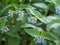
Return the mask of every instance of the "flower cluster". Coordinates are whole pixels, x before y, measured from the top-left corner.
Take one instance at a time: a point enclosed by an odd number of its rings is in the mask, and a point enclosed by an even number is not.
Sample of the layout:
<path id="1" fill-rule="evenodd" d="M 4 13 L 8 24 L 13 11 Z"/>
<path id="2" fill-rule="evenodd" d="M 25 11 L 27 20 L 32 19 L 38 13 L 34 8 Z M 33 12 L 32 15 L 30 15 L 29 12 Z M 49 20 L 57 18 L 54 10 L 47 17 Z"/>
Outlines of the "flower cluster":
<path id="1" fill-rule="evenodd" d="M 9 17 L 13 17 L 14 13 L 13 15 L 13 11 L 8 11 L 8 15 Z"/>
<path id="2" fill-rule="evenodd" d="M 24 17 L 24 11 L 19 11 L 18 14 L 19 12 L 17 20 L 22 20 Z"/>
<path id="3" fill-rule="evenodd" d="M 19 16 L 21 18 L 25 17 L 24 16 L 24 11 L 19 11 L 18 17 Z"/>
<path id="4" fill-rule="evenodd" d="M 5 33 L 9 31 L 9 28 L 7 27 L 3 29 L 2 28 L 2 33 Z"/>
<path id="5" fill-rule="evenodd" d="M 57 8 L 56 10 L 56 14 L 58 14 L 59 16 L 60 12 L 60 8 Z"/>
<path id="6" fill-rule="evenodd" d="M 35 40 L 34 38 L 35 43 L 42 44 L 42 45 L 46 45 L 46 40 L 44 40 L 44 38 L 35 37 Z"/>
<path id="7" fill-rule="evenodd" d="M 36 18 L 31 16 L 32 17 L 28 17 L 28 22 L 34 24 L 38 21 L 37 20 Z"/>

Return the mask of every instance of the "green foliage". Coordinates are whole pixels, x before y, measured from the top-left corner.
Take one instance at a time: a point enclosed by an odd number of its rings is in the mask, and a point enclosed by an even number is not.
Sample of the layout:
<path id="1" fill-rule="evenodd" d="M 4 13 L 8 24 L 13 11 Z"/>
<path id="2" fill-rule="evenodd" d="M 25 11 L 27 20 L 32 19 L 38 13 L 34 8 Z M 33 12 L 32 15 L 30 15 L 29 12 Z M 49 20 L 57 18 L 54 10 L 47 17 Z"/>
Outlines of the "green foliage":
<path id="1" fill-rule="evenodd" d="M 60 1 L 58 0 L 0 0 L 0 45 L 41 45 L 45 44 L 41 42 L 47 41 L 46 42 L 46 44 L 44 45 L 60 45 L 60 6 L 59 8 L 60 4 Z M 40 41 L 39 39 L 37 43 L 34 39 L 37 38 L 37 37 L 41 39 Z M 42 40 L 43 39 L 45 40 Z"/>

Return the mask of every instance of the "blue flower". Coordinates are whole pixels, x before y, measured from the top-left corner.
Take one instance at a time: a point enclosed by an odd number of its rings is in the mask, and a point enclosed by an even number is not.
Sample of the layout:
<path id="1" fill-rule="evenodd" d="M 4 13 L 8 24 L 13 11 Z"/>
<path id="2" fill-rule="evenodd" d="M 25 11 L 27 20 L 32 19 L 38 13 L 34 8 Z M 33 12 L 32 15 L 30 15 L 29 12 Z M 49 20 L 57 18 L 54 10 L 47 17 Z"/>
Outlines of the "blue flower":
<path id="1" fill-rule="evenodd" d="M 59 16 L 60 12 L 60 8 L 57 8 L 56 10 L 56 14 L 58 14 Z"/>
<path id="2" fill-rule="evenodd" d="M 13 17 L 13 13 L 9 11 L 8 14 L 9 17 Z"/>
<path id="3" fill-rule="evenodd" d="M 3 29 L 2 28 L 2 33 L 5 33 L 9 31 L 9 28 L 7 27 Z"/>
<path id="4" fill-rule="evenodd" d="M 34 39 L 35 43 L 39 43 L 37 44 L 41 43 L 41 39 L 38 37 Z"/>
<path id="5" fill-rule="evenodd" d="M 42 43 L 42 45 L 46 45 L 46 43 Z"/>
<path id="6" fill-rule="evenodd" d="M 35 43 L 39 44 L 46 45 L 47 42 L 46 41 L 44 38 L 36 37 L 35 36 L 35 40 L 34 38 Z"/>
<path id="7" fill-rule="evenodd" d="M 42 45 L 46 45 L 46 40 L 42 39 L 42 42 L 41 40 Z"/>
<path id="8" fill-rule="evenodd" d="M 22 20 L 23 20 L 24 16 L 24 11 L 19 11 L 19 12 L 18 16 L 17 21 Z"/>
<path id="9" fill-rule="evenodd" d="M 38 21 L 37 20 L 35 17 L 28 17 L 28 22 L 34 24 Z"/>
<path id="10" fill-rule="evenodd" d="M 19 18 L 23 18 L 24 17 L 24 13 L 19 13 L 18 16 L 19 14 Z"/>
<path id="11" fill-rule="evenodd" d="M 32 20 L 31 23 L 34 24 L 36 23 L 36 20 Z"/>

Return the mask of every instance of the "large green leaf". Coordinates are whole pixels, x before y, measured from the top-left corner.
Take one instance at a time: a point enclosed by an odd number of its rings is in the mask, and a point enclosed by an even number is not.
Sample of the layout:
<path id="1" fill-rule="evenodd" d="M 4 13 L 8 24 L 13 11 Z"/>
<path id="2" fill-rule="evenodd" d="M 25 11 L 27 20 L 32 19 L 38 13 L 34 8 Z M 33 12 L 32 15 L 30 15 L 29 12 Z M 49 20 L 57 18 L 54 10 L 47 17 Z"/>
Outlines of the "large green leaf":
<path id="1" fill-rule="evenodd" d="M 22 25 L 21 28 L 30 28 L 37 29 L 39 31 L 43 31 L 43 29 L 39 27 L 37 27 L 33 25 L 29 24 L 24 24 L 26 25 Z"/>
<path id="2" fill-rule="evenodd" d="M 48 23 L 47 27 L 47 31 L 50 31 L 51 29 L 55 29 L 60 25 L 60 21 L 58 20 L 53 20 L 49 23 Z"/>
<path id="3" fill-rule="evenodd" d="M 14 32 L 8 32 L 4 34 L 7 34 L 5 35 L 15 38 L 20 39 L 20 37 L 17 32 L 13 33 Z"/>
<path id="4" fill-rule="evenodd" d="M 56 45 L 60 45 L 60 40 L 57 40 L 55 41 Z"/>
<path id="5" fill-rule="evenodd" d="M 40 33 L 42 33 L 42 37 L 45 39 L 49 40 L 54 41 L 59 38 L 55 36 L 57 35 L 55 35 L 49 32 L 44 32 L 46 31 L 42 32 Z M 25 32 L 34 37 L 38 37 L 41 36 L 39 31 L 35 29 L 25 29 Z"/>
<path id="6" fill-rule="evenodd" d="M 57 17 L 53 16 L 48 16 L 40 19 L 45 20 L 43 21 L 47 22 L 47 24 L 51 22 L 53 20 L 57 20 Z"/>
<path id="7" fill-rule="evenodd" d="M 10 32 L 14 32 L 12 33 L 19 31 L 20 31 L 20 24 L 16 24 L 16 25 L 10 27 Z"/>
<path id="8" fill-rule="evenodd" d="M 7 40 L 5 44 L 6 45 L 19 45 L 20 44 L 20 40 L 16 38 L 8 37 L 7 36 Z"/>
<path id="9" fill-rule="evenodd" d="M 56 3 L 56 0 L 44 0 L 47 2 Z"/>
<path id="10" fill-rule="evenodd" d="M 43 3 L 33 3 L 34 6 L 37 7 L 40 12 L 43 10 L 43 12 L 45 12 L 46 15 L 48 11 L 48 6 L 46 4 Z M 41 8 L 40 10 L 39 8 Z M 41 10 L 42 9 L 42 10 Z"/>
<path id="11" fill-rule="evenodd" d="M 56 24 L 52 25 L 54 28 L 53 32 L 59 35 L 60 35 L 60 23 L 58 24 L 59 23 L 54 23 Z"/>
<path id="12" fill-rule="evenodd" d="M 48 9 L 47 5 L 46 5 L 43 3 L 33 3 L 34 6 L 45 9 L 47 10 Z"/>
<path id="13" fill-rule="evenodd" d="M 41 32 L 43 33 L 43 37 L 48 40 L 54 41 L 58 39 L 58 38 L 55 34 L 48 32 Z"/>
<path id="14" fill-rule="evenodd" d="M 39 36 L 39 32 L 40 33 L 38 30 L 34 29 L 25 29 L 24 28 L 25 32 L 34 37 Z"/>

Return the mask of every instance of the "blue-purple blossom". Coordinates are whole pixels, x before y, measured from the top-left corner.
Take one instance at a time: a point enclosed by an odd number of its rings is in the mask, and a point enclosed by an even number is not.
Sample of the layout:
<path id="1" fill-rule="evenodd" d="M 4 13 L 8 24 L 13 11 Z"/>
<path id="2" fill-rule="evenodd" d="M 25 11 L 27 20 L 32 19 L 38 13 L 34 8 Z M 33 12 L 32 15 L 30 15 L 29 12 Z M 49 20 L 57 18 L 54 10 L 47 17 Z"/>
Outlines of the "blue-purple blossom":
<path id="1" fill-rule="evenodd" d="M 35 43 L 39 43 L 37 44 L 41 43 L 41 39 L 38 37 L 34 39 Z"/>
<path id="2" fill-rule="evenodd" d="M 37 37 L 36 36 L 34 40 L 35 42 L 35 43 L 39 44 L 46 45 L 46 40 L 43 38 Z"/>
<path id="3" fill-rule="evenodd" d="M 19 11 L 17 20 L 22 20 L 24 17 L 24 11 Z"/>
<path id="4" fill-rule="evenodd" d="M 30 23 L 35 24 L 37 21 L 38 20 L 34 17 L 28 17 L 28 23 Z"/>
<path id="5" fill-rule="evenodd" d="M 5 33 L 9 31 L 9 28 L 7 27 L 3 29 L 2 28 L 2 33 Z"/>
<path id="6" fill-rule="evenodd" d="M 14 14 L 13 13 L 9 11 L 8 14 L 9 17 L 13 17 Z"/>
<path id="7" fill-rule="evenodd" d="M 59 16 L 60 12 L 60 8 L 57 8 L 56 10 L 56 14 L 58 14 Z"/>
<path id="8" fill-rule="evenodd" d="M 18 16 L 19 14 L 19 18 L 23 18 L 24 17 L 24 13 L 19 13 Z"/>

